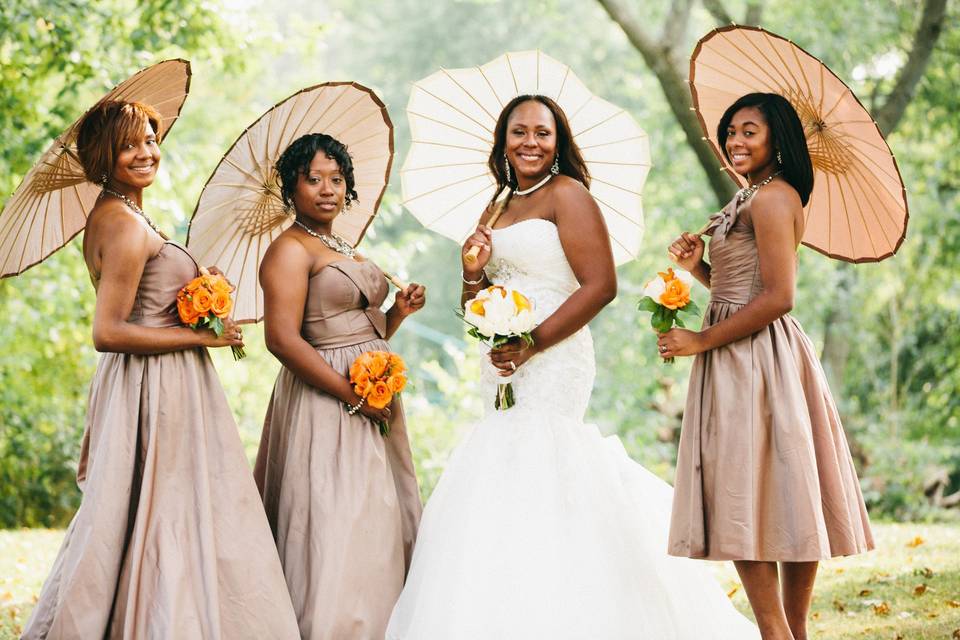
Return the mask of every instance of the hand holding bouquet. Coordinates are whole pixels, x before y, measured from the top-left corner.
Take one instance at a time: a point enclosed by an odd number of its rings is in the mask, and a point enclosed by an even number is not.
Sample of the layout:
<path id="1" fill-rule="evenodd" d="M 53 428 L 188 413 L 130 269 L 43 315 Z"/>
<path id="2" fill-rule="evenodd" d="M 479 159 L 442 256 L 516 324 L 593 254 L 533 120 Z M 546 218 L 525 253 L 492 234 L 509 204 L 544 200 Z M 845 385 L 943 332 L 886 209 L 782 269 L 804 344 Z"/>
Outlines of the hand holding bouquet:
<path id="1" fill-rule="evenodd" d="M 355 412 L 364 402 L 375 409 L 382 409 L 391 403 L 394 395 L 399 393 L 405 388 L 407 381 L 405 363 L 399 355 L 384 351 L 372 351 L 361 354 L 351 365 L 349 371 L 350 380 L 356 394 L 361 397 L 361 405 L 357 405 Z M 378 423 L 381 435 L 385 437 L 389 435 L 389 423 L 382 421 Z"/>
<path id="2" fill-rule="evenodd" d="M 194 329 L 210 328 L 219 339 L 225 331 L 224 319 L 228 318 L 232 308 L 231 292 L 235 289 L 221 274 L 211 274 L 207 269 L 200 267 L 201 275 L 193 279 L 177 293 L 177 308 L 180 320 L 184 324 Z M 235 361 L 245 357 L 245 352 L 241 346 L 231 346 Z"/>
<path id="3" fill-rule="evenodd" d="M 674 326 L 685 327 L 683 320 L 679 317 L 679 313 L 699 314 L 699 309 L 690 296 L 693 279 L 692 275 L 686 271 L 674 272 L 672 268 L 668 268 L 666 272 L 658 272 L 658 276 L 646 284 L 643 292 L 644 296 L 638 304 L 639 311 L 652 311 L 651 325 L 658 334 L 666 333 Z M 665 362 L 674 363 L 674 357 L 664 358 Z"/>
<path id="4" fill-rule="evenodd" d="M 518 291 L 495 285 L 478 292 L 475 297 L 465 303 L 463 311 L 459 314 L 471 328 L 468 334 L 495 349 L 516 337 L 533 346 L 532 330 L 536 327 L 531 300 Z M 495 404 L 498 410 L 508 409 L 515 404 L 512 385 L 507 377 L 506 382 L 499 384 Z"/>

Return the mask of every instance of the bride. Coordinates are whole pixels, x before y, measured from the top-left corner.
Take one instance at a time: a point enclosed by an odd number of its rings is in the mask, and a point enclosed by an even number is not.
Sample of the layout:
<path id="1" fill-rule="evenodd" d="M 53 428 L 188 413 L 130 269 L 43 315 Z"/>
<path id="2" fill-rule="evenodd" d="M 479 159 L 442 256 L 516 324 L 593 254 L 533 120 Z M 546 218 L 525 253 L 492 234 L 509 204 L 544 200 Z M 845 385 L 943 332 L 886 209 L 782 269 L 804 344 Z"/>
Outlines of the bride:
<path id="1" fill-rule="evenodd" d="M 672 488 L 627 457 L 617 437 L 603 438 L 595 426 L 583 422 L 595 375 L 594 351 L 587 322 L 616 296 L 616 276 L 608 234 L 597 204 L 588 192 L 589 176 L 562 110 L 551 98 L 522 94 L 507 104 L 499 117 L 488 165 L 501 189 L 510 186 L 507 205 L 491 229 L 488 225 L 496 206 L 492 201 L 463 249 L 463 257 L 475 246 L 480 248 L 476 263 L 463 262 L 464 299 L 495 283 L 517 289 L 535 300 L 538 323 L 532 348 L 518 341 L 492 351 L 482 382 L 486 414 L 454 452 L 424 512 L 407 582 L 386 631 L 389 640 L 582 640 L 745 640 L 759 637 L 756 627 L 735 610 L 718 584 L 699 564 L 666 555 Z M 516 405 L 501 412 L 493 407 L 497 376 L 512 376 Z"/>

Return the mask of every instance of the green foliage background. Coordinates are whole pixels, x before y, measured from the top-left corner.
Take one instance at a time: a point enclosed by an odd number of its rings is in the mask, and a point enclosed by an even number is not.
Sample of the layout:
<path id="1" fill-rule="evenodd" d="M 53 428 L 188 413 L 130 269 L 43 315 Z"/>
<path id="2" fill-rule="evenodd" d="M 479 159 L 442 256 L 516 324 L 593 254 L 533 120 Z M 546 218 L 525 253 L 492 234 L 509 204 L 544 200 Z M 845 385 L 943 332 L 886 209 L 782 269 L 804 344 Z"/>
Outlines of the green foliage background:
<path id="1" fill-rule="evenodd" d="M 235 137 L 268 107 L 305 86 L 331 80 L 356 80 L 376 90 L 387 104 L 394 121 L 399 168 L 410 140 L 403 110 L 412 82 L 440 68 L 478 65 L 506 51 L 538 48 L 568 63 L 593 91 L 628 109 L 650 135 L 654 166 L 644 190 L 647 231 L 639 260 L 619 268 L 620 297 L 592 323 L 600 369 L 589 416 L 604 432 L 618 434 L 634 458 L 670 479 L 689 363 L 660 366 L 646 316 L 635 311 L 643 283 L 666 264 L 665 245 L 682 229 L 697 227 L 718 205 L 653 76 L 621 32 L 597 4 L 580 0 L 454 0 L 351 0 L 260 2 L 249 0 L 100 0 L 96 2 L 11 0 L 0 7 L 0 191 L 9 195 L 55 135 L 115 84 L 138 69 L 165 58 L 186 57 L 194 64 L 191 96 L 165 147 L 160 179 L 146 194 L 146 209 L 181 240 L 203 184 Z M 902 519 L 951 517 L 930 507 L 922 486 L 939 470 L 949 477 L 948 492 L 960 489 L 960 161 L 960 106 L 955 85 L 960 73 L 960 30 L 954 1 L 945 32 L 903 120 L 889 139 L 908 189 L 911 215 L 908 238 L 897 256 L 878 265 L 857 265 L 858 287 L 846 298 L 832 296 L 841 275 L 836 263 L 803 248 L 795 314 L 819 346 L 829 311 L 838 308 L 854 318 L 845 336 L 851 351 L 836 394 L 873 515 Z M 73 477 L 83 425 L 87 388 L 98 358 L 90 343 L 93 295 L 76 241 L 43 264 L 0 285 L 0 526 L 62 526 L 80 499 Z M 428 308 L 406 322 L 393 344 L 412 364 L 415 386 L 404 394 L 424 496 L 428 495 L 463 427 L 480 413 L 475 383 L 479 360 L 453 313 L 459 293 L 456 245 L 423 229 L 400 205 L 396 172 L 380 213 L 362 249 L 384 267 L 428 285 Z M 763 26 L 788 37 L 824 60 L 871 107 L 888 91 L 894 74 L 887 62 L 905 59 L 917 15 L 917 3 L 904 0 L 788 0 L 767 6 Z M 248 451 L 252 454 L 278 365 L 264 349 L 259 328 L 249 328 L 246 360 L 236 365 L 226 349 L 214 356 Z M 698 4 L 686 39 L 688 48 L 715 23 Z M 669 4 L 665 0 L 637 5 L 648 25 L 662 24 Z M 730 12 L 742 16 L 745 3 L 732 0 Z M 708 294 L 701 289 L 694 296 L 703 304 Z"/>

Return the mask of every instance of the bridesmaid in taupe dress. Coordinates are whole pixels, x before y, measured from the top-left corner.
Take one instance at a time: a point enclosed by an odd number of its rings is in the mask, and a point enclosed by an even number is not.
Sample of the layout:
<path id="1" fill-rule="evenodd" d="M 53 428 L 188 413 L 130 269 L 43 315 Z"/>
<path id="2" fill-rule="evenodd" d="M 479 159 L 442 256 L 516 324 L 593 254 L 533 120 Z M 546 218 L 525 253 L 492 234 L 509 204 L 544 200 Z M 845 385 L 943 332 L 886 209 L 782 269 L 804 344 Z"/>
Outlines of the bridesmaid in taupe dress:
<path id="1" fill-rule="evenodd" d="M 379 310 L 389 291 L 383 272 L 332 233 L 332 223 L 347 202 L 356 198 L 352 162 L 345 145 L 325 134 L 308 134 L 293 142 L 279 159 L 278 169 L 284 201 L 296 211 L 296 223 L 272 242 L 261 264 L 260 280 L 264 293 L 266 343 L 283 364 L 267 412 L 255 472 L 304 639 L 383 640 L 388 619 L 403 586 L 421 513 L 417 483 L 399 396 L 383 410 L 370 407 L 355 394 L 347 377 L 350 364 L 364 351 L 390 351 L 387 341 L 405 317 L 424 306 L 424 287 L 413 284 L 398 293 L 393 307 L 385 313 Z M 379 420 L 390 423 L 389 437 L 380 436 Z"/>
<path id="2" fill-rule="evenodd" d="M 186 250 L 162 236 L 141 210 L 143 189 L 153 183 L 159 162 L 160 117 L 151 107 L 138 103 L 108 102 L 95 106 L 79 126 L 78 153 L 88 179 L 103 184 L 103 192 L 86 220 L 83 253 L 97 295 L 92 340 L 102 354 L 90 390 L 85 431 L 77 475 L 83 498 L 22 637 L 26 639 L 231 639 L 296 638 L 297 626 L 280 565 L 235 424 L 206 347 L 243 345 L 239 328 L 228 320 L 223 337 L 180 325 L 175 296 L 184 285 L 198 275 L 198 266 Z"/>
<path id="3" fill-rule="evenodd" d="M 729 162 L 750 183 L 711 221 L 710 263 L 703 261 L 704 241 L 686 232 L 669 247 L 673 258 L 712 291 L 701 332 L 674 329 L 659 338 L 661 357 L 697 355 L 693 365 L 679 448 L 669 552 L 674 555 L 735 562 L 765 640 L 805 640 L 806 621 L 819 559 L 855 554 L 874 548 L 857 476 L 835 405 L 814 348 L 797 321 L 788 314 L 793 305 L 797 264 L 796 251 L 804 231 L 803 209 L 813 186 L 812 166 L 801 123 L 790 102 L 777 94 L 750 94 L 737 100 L 720 119 L 717 136 Z"/>

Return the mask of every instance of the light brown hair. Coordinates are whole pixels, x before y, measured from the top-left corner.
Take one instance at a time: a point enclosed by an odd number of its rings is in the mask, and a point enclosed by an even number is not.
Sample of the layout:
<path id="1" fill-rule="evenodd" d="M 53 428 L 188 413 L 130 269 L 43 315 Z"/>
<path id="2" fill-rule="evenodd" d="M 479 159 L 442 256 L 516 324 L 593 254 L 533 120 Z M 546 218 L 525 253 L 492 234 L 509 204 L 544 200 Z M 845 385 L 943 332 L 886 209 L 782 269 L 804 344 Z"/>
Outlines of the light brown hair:
<path id="1" fill-rule="evenodd" d="M 158 143 L 162 137 L 160 114 L 152 106 L 138 102 L 114 101 L 104 101 L 94 106 L 84 117 L 80 123 L 77 141 L 78 155 L 87 179 L 98 184 L 104 182 L 104 178 L 112 175 L 117 156 L 125 145 L 139 143 L 143 136 L 144 124 L 148 122 L 156 134 Z"/>

